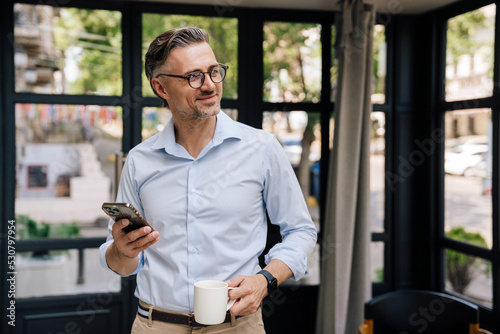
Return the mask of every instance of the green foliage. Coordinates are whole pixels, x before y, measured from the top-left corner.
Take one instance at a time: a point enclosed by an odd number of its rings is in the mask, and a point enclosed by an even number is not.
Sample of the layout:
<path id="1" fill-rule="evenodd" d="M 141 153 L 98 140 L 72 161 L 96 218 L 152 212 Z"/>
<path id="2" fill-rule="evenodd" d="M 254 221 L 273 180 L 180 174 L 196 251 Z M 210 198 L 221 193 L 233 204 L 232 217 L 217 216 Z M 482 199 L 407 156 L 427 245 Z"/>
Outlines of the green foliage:
<path id="1" fill-rule="evenodd" d="M 463 294 L 465 290 L 475 276 L 474 270 L 477 266 L 478 258 L 450 249 L 446 249 L 446 267 L 447 277 L 455 291 Z M 464 241 L 471 244 L 482 247 L 487 247 L 486 241 L 484 239 L 479 233 L 466 232 L 463 227 L 458 227 L 450 230 L 446 235 L 448 238 L 459 241 Z"/>
<path id="2" fill-rule="evenodd" d="M 384 26 L 380 25 L 376 25 L 374 29 L 373 50 L 373 69 L 374 89 L 373 93 L 378 93 L 385 94 L 385 76 L 381 76 L 382 73 L 379 73 L 380 66 L 386 68 L 386 65 L 380 64 L 380 61 L 386 61 L 386 57 L 381 57 L 380 53 L 386 48 L 385 43 L 385 30 Z"/>
<path id="3" fill-rule="evenodd" d="M 68 94 L 122 95 L 122 52 L 121 13 L 117 11 L 97 10 L 88 10 L 73 8 L 62 8 L 55 20 L 55 28 L 54 35 L 56 47 L 60 54 L 61 60 L 59 66 L 62 70 L 71 60 L 70 53 L 77 62 L 80 73 L 75 82 L 68 82 Z M 76 73 L 66 73 L 66 77 L 74 75 Z"/>
<path id="4" fill-rule="evenodd" d="M 195 26 L 205 30 L 210 37 L 210 44 L 218 61 L 229 66 L 224 84 L 224 88 L 223 97 L 231 99 L 237 98 L 237 72 L 238 64 L 237 60 L 238 52 L 238 20 L 233 18 L 208 17 L 184 15 L 176 15 L 154 14 L 148 13 L 143 15 L 143 32 L 142 36 L 143 42 L 143 51 L 142 49 L 143 60 L 150 43 L 160 34 L 171 29 L 180 27 Z M 143 70 L 143 95 L 148 96 L 154 96 Z"/>
<path id="5" fill-rule="evenodd" d="M 375 273 L 377 278 L 376 278 L 375 282 L 383 282 L 384 280 L 384 269 L 382 268 L 377 268 L 379 269 L 375 269 Z"/>
<path id="6" fill-rule="evenodd" d="M 43 223 L 39 224 L 28 216 L 24 215 L 17 215 L 16 220 L 17 232 L 19 239 L 27 239 L 50 238 L 64 238 L 77 237 L 81 236 L 80 227 L 74 222 L 70 224 L 61 224 Z"/>
<path id="7" fill-rule="evenodd" d="M 295 102 L 306 101 L 319 102 L 321 87 L 321 44 L 319 38 L 321 30 L 321 25 L 315 24 L 305 24 L 281 22 L 267 22 L 264 26 L 264 42 L 263 46 L 264 54 L 264 100 L 274 102 L 282 101 L 289 102 Z M 274 101 L 271 90 L 276 84 L 279 91 L 278 101 Z"/>
<path id="8" fill-rule="evenodd" d="M 50 225 L 50 228 L 49 237 L 54 238 L 60 238 L 77 237 L 81 236 L 80 227 L 74 222 L 70 224 L 52 225 Z M 48 224 L 43 224 L 46 225 Z"/>
<path id="9" fill-rule="evenodd" d="M 25 215 L 18 215 L 16 218 L 16 223 L 17 235 L 20 240 L 47 238 L 63 238 L 80 237 L 81 235 L 80 227 L 74 222 L 70 224 L 55 224 L 43 223 L 39 224 L 35 221 Z M 50 257 L 50 255 L 60 254 L 62 251 L 36 251 L 31 253 L 28 255 L 35 257 Z"/>
<path id="10" fill-rule="evenodd" d="M 479 10 L 475 10 L 457 16 L 448 20 L 447 41 L 447 53 L 451 58 L 453 64 L 457 64 L 460 56 L 468 54 L 474 54 L 477 49 L 485 43 L 478 42 L 478 39 L 474 38 L 478 31 L 487 27 L 487 20 L 483 12 Z"/>

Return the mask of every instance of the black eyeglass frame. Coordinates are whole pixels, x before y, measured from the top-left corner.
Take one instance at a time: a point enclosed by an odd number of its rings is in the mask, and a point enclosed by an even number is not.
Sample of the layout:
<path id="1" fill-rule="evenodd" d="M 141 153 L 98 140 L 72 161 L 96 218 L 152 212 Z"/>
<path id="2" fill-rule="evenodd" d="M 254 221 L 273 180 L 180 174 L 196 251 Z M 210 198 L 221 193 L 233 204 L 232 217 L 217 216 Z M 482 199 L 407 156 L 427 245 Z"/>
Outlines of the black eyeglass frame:
<path id="1" fill-rule="evenodd" d="M 194 89 L 197 89 L 203 86 L 205 79 L 206 75 L 205 74 L 207 74 L 214 83 L 219 83 L 223 81 L 225 79 L 229 66 L 221 63 L 218 63 L 218 65 L 215 65 L 211 70 L 206 72 L 198 71 L 192 74 L 187 75 L 183 76 L 184 75 L 163 74 L 159 74 L 155 76 L 155 78 L 159 78 L 161 76 L 165 76 L 178 78 L 182 78 L 187 80 L 190 87 Z M 211 74 L 214 69 L 218 68 L 221 67 L 224 69 L 224 76 L 221 80 L 217 82 L 213 79 Z M 199 87 L 193 87 L 190 81 L 190 79 L 193 75 L 197 75 L 199 74 L 204 74 L 201 79 L 201 83 Z"/>

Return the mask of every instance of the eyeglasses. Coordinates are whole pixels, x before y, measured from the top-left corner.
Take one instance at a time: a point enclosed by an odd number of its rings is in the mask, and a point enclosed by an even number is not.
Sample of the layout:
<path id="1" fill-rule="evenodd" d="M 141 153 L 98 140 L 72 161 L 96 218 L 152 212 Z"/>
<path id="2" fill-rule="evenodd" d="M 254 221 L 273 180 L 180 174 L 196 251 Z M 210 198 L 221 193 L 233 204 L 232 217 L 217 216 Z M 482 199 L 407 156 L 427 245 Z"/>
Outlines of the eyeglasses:
<path id="1" fill-rule="evenodd" d="M 205 79 L 205 74 L 209 74 L 210 79 L 215 83 L 220 83 L 225 79 L 226 73 L 229 66 L 224 64 L 219 63 L 219 64 L 213 67 L 210 71 L 206 72 L 198 71 L 191 74 L 185 76 L 168 74 L 159 74 L 155 77 L 158 78 L 161 76 L 166 76 L 187 79 L 188 83 L 192 88 L 197 89 L 201 87 L 204 83 Z"/>

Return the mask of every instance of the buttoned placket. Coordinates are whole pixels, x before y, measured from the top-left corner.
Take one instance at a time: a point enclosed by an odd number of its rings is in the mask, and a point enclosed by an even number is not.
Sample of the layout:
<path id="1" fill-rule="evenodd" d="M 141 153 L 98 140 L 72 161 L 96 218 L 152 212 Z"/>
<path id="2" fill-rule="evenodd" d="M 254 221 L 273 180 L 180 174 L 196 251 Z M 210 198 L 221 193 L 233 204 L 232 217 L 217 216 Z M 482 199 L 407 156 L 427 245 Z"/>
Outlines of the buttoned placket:
<path id="1" fill-rule="evenodd" d="M 199 164 L 200 166 L 199 160 L 193 160 L 188 172 L 187 193 L 187 213 L 186 228 L 187 238 L 188 278 L 189 283 L 192 287 L 196 281 L 200 279 L 196 270 L 198 260 L 199 262 L 197 245 L 200 245 L 199 232 L 196 228 L 198 212 L 196 202 L 199 196 L 197 187 L 199 186 L 201 178 Z M 190 296 L 190 307 L 192 310 L 194 306 L 192 304 L 193 296 Z M 194 291 L 190 288 L 190 294 Z"/>

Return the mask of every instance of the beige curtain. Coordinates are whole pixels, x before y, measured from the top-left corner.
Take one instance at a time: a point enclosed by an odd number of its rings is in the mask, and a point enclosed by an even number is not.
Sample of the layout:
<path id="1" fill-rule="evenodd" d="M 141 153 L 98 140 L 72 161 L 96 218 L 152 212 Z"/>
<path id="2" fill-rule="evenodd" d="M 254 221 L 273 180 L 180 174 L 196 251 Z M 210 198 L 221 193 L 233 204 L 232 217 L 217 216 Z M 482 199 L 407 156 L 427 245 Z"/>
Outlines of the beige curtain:
<path id="1" fill-rule="evenodd" d="M 362 0 L 345 0 L 342 4 L 341 20 L 337 23 L 337 41 L 336 54 L 339 61 L 339 74 L 335 108 L 334 146 L 330 158 L 324 229 L 322 235 L 321 280 L 316 328 L 316 334 L 332 334 L 357 333 L 357 327 L 363 323 L 363 303 L 370 298 L 371 281 L 369 272 L 370 222 L 369 216 L 370 208 L 369 163 L 371 95 L 373 29 L 375 14 L 373 6 L 363 4 Z"/>

